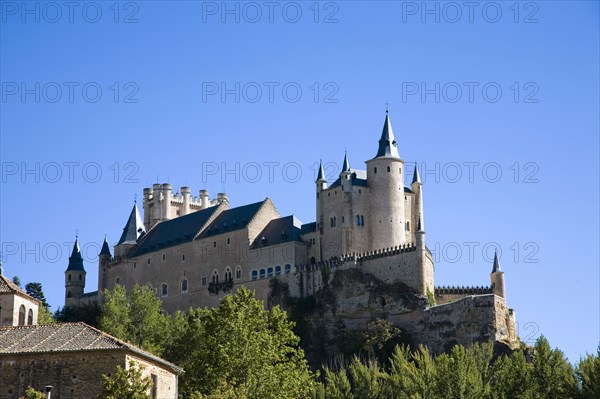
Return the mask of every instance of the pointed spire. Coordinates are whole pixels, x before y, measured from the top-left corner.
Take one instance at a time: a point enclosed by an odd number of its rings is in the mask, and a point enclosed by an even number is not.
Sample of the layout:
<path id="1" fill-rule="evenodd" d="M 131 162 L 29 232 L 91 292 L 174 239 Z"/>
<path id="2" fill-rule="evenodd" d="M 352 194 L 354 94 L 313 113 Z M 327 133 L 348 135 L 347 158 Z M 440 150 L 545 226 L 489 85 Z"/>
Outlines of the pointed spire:
<path id="1" fill-rule="evenodd" d="M 122 244 L 135 244 L 142 233 L 145 232 L 145 227 L 143 224 L 136 202 L 134 202 L 134 205 L 122 234 L 119 241 L 117 245 Z"/>
<path id="2" fill-rule="evenodd" d="M 500 267 L 498 258 L 497 253 L 497 251 L 495 251 L 494 259 L 493 264 L 493 268 L 492 273 L 502 272 L 502 271 Z"/>
<path id="3" fill-rule="evenodd" d="M 106 235 L 100 252 L 99 255 L 106 255 L 111 256 L 109 245 L 107 241 Z"/>
<path id="4" fill-rule="evenodd" d="M 417 162 L 415 162 L 415 166 L 413 176 L 412 183 L 421 183 L 421 181 L 420 174 L 418 170 L 418 166 Z"/>
<path id="5" fill-rule="evenodd" d="M 316 182 L 322 181 L 326 181 L 324 170 L 322 164 L 322 160 L 320 160 L 319 169 L 317 178 Z"/>
<path id="6" fill-rule="evenodd" d="M 347 155 L 347 151 L 345 151 L 345 154 L 342 169 L 342 173 L 346 172 L 350 172 L 350 168 L 348 159 Z"/>
<path id="7" fill-rule="evenodd" d="M 389 114 L 386 109 L 386 116 L 380 140 L 379 141 L 379 146 L 378 151 L 376 157 L 391 157 L 398 158 L 400 157 L 397 148 L 397 144 L 395 140 L 389 116 Z"/>
<path id="8" fill-rule="evenodd" d="M 78 238 L 76 235 L 76 239 L 74 243 L 72 253 L 70 257 L 69 256 L 69 261 L 67 271 L 85 271 L 83 264 L 83 260 L 78 242 Z"/>

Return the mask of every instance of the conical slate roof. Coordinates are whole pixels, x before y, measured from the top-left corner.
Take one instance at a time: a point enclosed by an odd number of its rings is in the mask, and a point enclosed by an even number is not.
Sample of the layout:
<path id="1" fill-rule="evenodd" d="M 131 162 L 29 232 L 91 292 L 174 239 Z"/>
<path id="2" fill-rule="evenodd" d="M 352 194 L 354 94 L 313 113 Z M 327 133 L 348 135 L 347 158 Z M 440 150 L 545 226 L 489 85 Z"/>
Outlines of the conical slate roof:
<path id="1" fill-rule="evenodd" d="M 498 255 L 497 257 L 497 252 L 495 252 L 493 264 L 493 268 L 492 273 L 502 272 L 501 268 L 499 264 Z"/>
<path id="2" fill-rule="evenodd" d="M 322 165 L 322 161 L 320 161 L 318 174 L 316 182 L 317 181 L 326 181 L 324 170 Z"/>
<path id="3" fill-rule="evenodd" d="M 381 157 L 390 157 L 399 158 L 399 155 L 390 120 L 389 115 L 386 110 L 386 116 L 382 133 L 381 137 L 379 141 L 379 146 L 376 158 Z"/>
<path id="4" fill-rule="evenodd" d="M 350 168 L 348 159 L 347 154 L 346 152 L 345 154 L 342 169 L 342 173 L 346 172 L 350 172 Z"/>
<path id="5" fill-rule="evenodd" d="M 111 254 L 110 249 L 106 238 L 105 236 L 104 242 L 103 244 L 100 252 L 99 255 L 106 255 L 111 256 Z"/>
<path id="6" fill-rule="evenodd" d="M 418 170 L 418 166 L 416 162 L 415 163 L 415 167 L 413 175 L 412 183 L 421 183 L 421 180 L 420 175 Z"/>
<path id="7" fill-rule="evenodd" d="M 133 207 L 128 220 L 119 241 L 117 245 L 122 244 L 135 244 L 141 233 L 146 231 L 137 207 L 137 203 L 134 203 Z"/>
<path id="8" fill-rule="evenodd" d="M 85 271 L 83 263 L 83 260 L 77 238 L 76 239 L 73 248 L 71 256 L 69 258 L 69 262 L 68 266 L 67 271 Z"/>

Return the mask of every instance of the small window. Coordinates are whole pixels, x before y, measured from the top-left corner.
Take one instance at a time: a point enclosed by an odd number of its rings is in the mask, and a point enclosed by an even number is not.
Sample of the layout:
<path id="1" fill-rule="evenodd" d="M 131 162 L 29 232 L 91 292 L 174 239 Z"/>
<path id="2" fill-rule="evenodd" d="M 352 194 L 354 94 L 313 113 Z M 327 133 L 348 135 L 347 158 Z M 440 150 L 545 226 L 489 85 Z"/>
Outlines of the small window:
<path id="1" fill-rule="evenodd" d="M 28 319 L 27 324 L 29 325 L 33 325 L 33 313 L 32 309 L 29 309 L 28 314 Z"/>
<path id="2" fill-rule="evenodd" d="M 377 171 L 377 167 L 374 167 L 374 172 L 376 175 Z"/>
<path id="3" fill-rule="evenodd" d="M 136 266 L 136 262 L 133 263 L 133 267 L 135 270 Z"/>
<path id="4" fill-rule="evenodd" d="M 399 169 L 399 173 L 401 176 L 402 172 L 402 170 L 400 167 Z"/>
<path id="5" fill-rule="evenodd" d="M 277 276 L 281 275 L 281 266 L 277 265 L 275 268 L 275 275 Z"/>
<path id="6" fill-rule="evenodd" d="M 166 254 L 162 254 L 162 260 L 165 261 L 166 259 Z"/>
<path id="7" fill-rule="evenodd" d="M 242 278 L 242 271 L 241 267 L 238 266 L 236 269 L 236 279 L 238 280 Z"/>
<path id="8" fill-rule="evenodd" d="M 72 277 L 71 279 L 71 274 L 68 274 L 68 281 L 71 281 Z"/>
<path id="9" fill-rule="evenodd" d="M 79 274 L 79 279 L 81 282 L 82 278 L 82 274 Z"/>
<path id="10" fill-rule="evenodd" d="M 271 267 L 270 266 L 267 270 L 267 277 L 272 277 L 273 275 L 273 268 Z"/>
<path id="11" fill-rule="evenodd" d="M 410 223 L 408 220 L 406 223 L 406 231 L 410 232 Z"/>
<path id="12" fill-rule="evenodd" d="M 217 270 L 213 271 L 212 279 L 212 283 L 214 284 L 218 284 L 219 282 L 219 274 Z"/>
<path id="13" fill-rule="evenodd" d="M 227 238 L 227 243 L 229 246 L 230 242 L 230 238 Z"/>
<path id="14" fill-rule="evenodd" d="M 260 269 L 259 276 L 260 279 L 264 279 L 266 275 L 266 273 L 265 269 Z"/>
<path id="15" fill-rule="evenodd" d="M 213 243 L 213 247 L 215 247 L 216 249 L 217 243 L 215 240 Z"/>
<path id="16" fill-rule="evenodd" d="M 116 277 L 115 281 L 117 285 L 118 284 L 120 283 L 120 277 Z"/>
<path id="17" fill-rule="evenodd" d="M 201 284 L 202 286 L 206 286 L 207 284 L 207 277 L 205 276 L 201 278 Z"/>
<path id="18" fill-rule="evenodd" d="M 150 260 L 151 261 L 149 257 L 147 260 L 147 264 L 150 264 Z"/>
<path id="19" fill-rule="evenodd" d="M 228 267 L 227 267 L 224 274 L 225 282 L 233 281 L 232 280 L 232 272 L 230 268 Z"/>
<path id="20" fill-rule="evenodd" d="M 160 288 L 161 297 L 167 297 L 168 295 L 168 285 L 165 283 L 163 283 Z"/>
<path id="21" fill-rule="evenodd" d="M 251 279 L 253 280 L 257 280 L 258 276 L 258 274 L 257 270 L 253 270 L 251 273 Z"/>
<path id="22" fill-rule="evenodd" d="M 291 266 L 290 264 L 286 264 L 285 267 L 285 274 L 289 274 L 291 271 Z"/>
<path id="23" fill-rule="evenodd" d="M 364 219 L 364 215 L 360 215 L 360 218 L 361 226 L 364 226 L 365 224 Z"/>
<path id="24" fill-rule="evenodd" d="M 182 261 L 185 261 L 185 254 L 182 254 Z"/>
<path id="25" fill-rule="evenodd" d="M 188 280 L 186 279 L 182 279 L 180 283 L 180 289 L 182 293 L 187 293 L 188 291 Z"/>
<path id="26" fill-rule="evenodd" d="M 67 298 L 71 298 L 72 296 L 72 295 L 71 291 L 68 291 L 67 294 Z"/>
<path id="27" fill-rule="evenodd" d="M 391 172 L 391 170 L 390 166 L 387 166 L 387 172 Z"/>

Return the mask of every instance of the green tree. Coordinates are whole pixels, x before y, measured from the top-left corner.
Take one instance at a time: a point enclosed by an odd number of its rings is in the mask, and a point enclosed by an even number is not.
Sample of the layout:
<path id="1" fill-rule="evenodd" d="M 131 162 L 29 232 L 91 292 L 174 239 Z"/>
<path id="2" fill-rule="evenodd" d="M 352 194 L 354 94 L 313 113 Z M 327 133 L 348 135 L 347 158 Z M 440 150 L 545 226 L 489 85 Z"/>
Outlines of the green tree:
<path id="1" fill-rule="evenodd" d="M 490 392 L 489 397 L 492 399 L 532 399 L 534 394 L 531 377 L 531 367 L 527 362 L 523 351 L 517 350 L 510 356 L 502 356 L 497 359 L 491 368 L 490 387 Z"/>
<path id="2" fill-rule="evenodd" d="M 24 396 L 23 396 L 18 399 L 44 399 L 47 397 L 44 393 L 37 391 L 33 388 L 31 386 L 27 388 L 27 389 Z"/>
<path id="3" fill-rule="evenodd" d="M 560 350 L 551 348 L 546 338 L 542 334 L 535 343 L 532 377 L 534 388 L 536 393 L 534 397 L 537 399 L 566 399 L 575 397 L 575 381 L 573 369 Z"/>
<path id="4" fill-rule="evenodd" d="M 85 304 L 78 307 L 70 307 L 66 306 L 58 309 L 54 314 L 54 319 L 58 322 L 64 323 L 71 322 L 83 322 L 94 327 L 99 327 L 99 322 L 102 312 L 101 306 L 96 301 L 91 303 Z"/>
<path id="5" fill-rule="evenodd" d="M 587 354 L 585 357 L 581 358 L 576 367 L 576 373 L 578 390 L 580 399 L 585 399 L 600 398 L 600 345 L 599 345 L 595 356 L 591 354 Z"/>
<path id="6" fill-rule="evenodd" d="M 156 297 L 151 287 L 135 285 L 128 294 L 124 286 L 116 285 L 113 291 L 106 290 L 104 294 L 105 300 L 103 311 L 100 320 L 100 329 L 119 338 L 131 343 L 157 355 L 162 356 L 165 348 L 168 344 L 169 335 L 169 317 L 162 313 L 160 299 Z"/>
<path id="7" fill-rule="evenodd" d="M 15 284 L 19 287 L 21 287 L 21 282 L 19 277 L 18 276 L 14 276 L 12 280 L 14 284 Z"/>
<path id="8" fill-rule="evenodd" d="M 115 372 L 112 376 L 102 375 L 102 389 L 98 399 L 150 399 L 148 391 L 152 385 L 151 377 L 143 377 L 143 367 L 138 367 L 134 362 L 130 362 L 129 367 L 125 369 L 118 365 Z"/>
<path id="9" fill-rule="evenodd" d="M 184 396 L 197 392 L 208 397 L 223 390 L 223 382 L 230 386 L 235 391 L 241 391 L 250 399 L 280 398 L 283 391 L 288 398 L 310 398 L 316 384 L 305 360 L 303 351 L 298 347 L 299 339 L 292 331 L 293 324 L 279 307 L 275 307 L 269 311 L 265 310 L 263 302 L 254 298 L 254 293 L 242 287 L 234 294 L 225 296 L 218 307 L 210 309 L 197 309 L 188 311 L 186 328 L 176 336 L 167 353 L 184 355 L 184 357 L 169 359 L 183 367 L 186 372 L 181 379 L 180 388 Z"/>
<path id="10" fill-rule="evenodd" d="M 38 324 L 51 324 L 56 322 L 52 314 L 48 308 L 44 306 L 40 306 L 38 309 Z"/>
<path id="11" fill-rule="evenodd" d="M 394 340 L 400 336 L 400 330 L 397 328 L 392 326 L 389 320 L 378 318 L 368 323 L 363 333 L 363 349 L 372 357 L 376 356 L 388 358 L 394 347 L 389 348 L 391 342 L 393 344 Z M 379 359 L 383 361 L 385 359 Z"/>
<path id="12" fill-rule="evenodd" d="M 44 307 L 49 308 L 49 305 L 46 300 L 44 293 L 43 294 L 42 284 L 38 282 L 30 282 L 25 285 L 25 289 L 26 293 L 40 301 Z"/>

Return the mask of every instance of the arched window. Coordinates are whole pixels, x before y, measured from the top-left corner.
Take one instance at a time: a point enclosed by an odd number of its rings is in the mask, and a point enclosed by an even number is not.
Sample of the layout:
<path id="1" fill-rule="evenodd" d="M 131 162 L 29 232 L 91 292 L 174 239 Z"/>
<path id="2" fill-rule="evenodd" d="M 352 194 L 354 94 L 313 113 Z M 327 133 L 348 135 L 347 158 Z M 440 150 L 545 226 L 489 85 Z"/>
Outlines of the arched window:
<path id="1" fill-rule="evenodd" d="M 18 325 L 25 325 L 25 317 L 26 313 L 25 306 L 23 305 L 21 305 L 19 309 L 19 314 Z"/>
<path id="2" fill-rule="evenodd" d="M 406 231 L 410 231 L 410 223 L 408 220 L 406 223 Z"/>
<path id="3" fill-rule="evenodd" d="M 168 295 L 168 285 L 165 283 L 163 283 L 160 288 L 161 297 L 167 297 Z"/>
<path id="4" fill-rule="evenodd" d="M 180 287 L 181 293 L 187 293 L 188 291 L 188 280 L 184 278 L 185 279 L 182 279 L 180 283 Z"/>
<path id="5" fill-rule="evenodd" d="M 356 215 L 356 225 L 359 226 L 360 226 L 360 215 Z"/>
<path id="6" fill-rule="evenodd" d="M 260 279 L 264 279 L 265 277 L 266 272 L 264 268 L 262 269 L 260 269 L 259 276 Z"/>
<path id="7" fill-rule="evenodd" d="M 258 274 L 257 270 L 254 270 L 251 272 L 251 276 L 252 280 L 256 280 L 258 278 Z"/>
<path id="8" fill-rule="evenodd" d="M 33 310 L 31 309 L 29 309 L 28 313 L 28 317 L 27 324 L 29 325 L 33 325 Z"/>
<path id="9" fill-rule="evenodd" d="M 363 226 L 365 225 L 364 220 L 364 215 L 360 215 L 360 225 Z"/>
<path id="10" fill-rule="evenodd" d="M 213 272 L 212 279 L 212 283 L 214 284 L 218 284 L 219 282 L 219 274 L 217 270 L 214 270 Z"/>
<path id="11" fill-rule="evenodd" d="M 291 266 L 290 264 L 286 264 L 285 267 L 285 274 L 289 274 L 291 271 Z"/>
<path id="12" fill-rule="evenodd" d="M 224 274 L 225 282 L 228 282 L 233 280 L 232 277 L 232 272 L 230 267 L 227 267 Z"/>
<path id="13" fill-rule="evenodd" d="M 278 276 L 281 274 L 281 266 L 277 265 L 275 268 L 275 275 Z"/>
<path id="14" fill-rule="evenodd" d="M 270 266 L 267 270 L 267 277 L 272 277 L 273 275 L 273 268 L 271 267 Z"/>
<path id="15" fill-rule="evenodd" d="M 236 277 L 234 277 L 238 280 L 242 278 L 242 271 L 241 266 L 237 266 L 236 269 Z"/>

